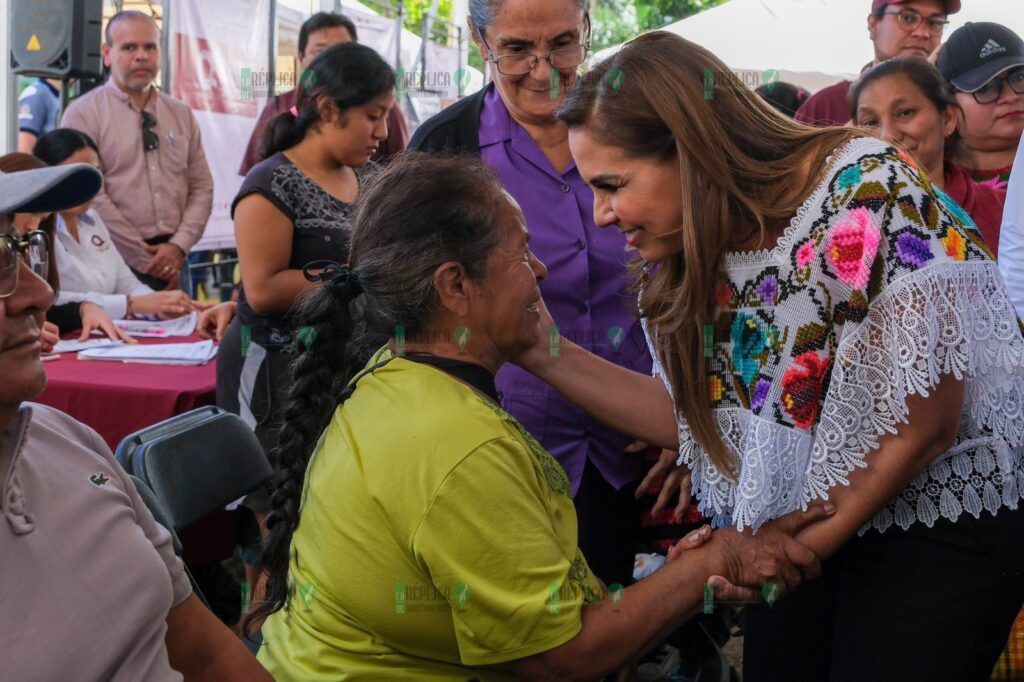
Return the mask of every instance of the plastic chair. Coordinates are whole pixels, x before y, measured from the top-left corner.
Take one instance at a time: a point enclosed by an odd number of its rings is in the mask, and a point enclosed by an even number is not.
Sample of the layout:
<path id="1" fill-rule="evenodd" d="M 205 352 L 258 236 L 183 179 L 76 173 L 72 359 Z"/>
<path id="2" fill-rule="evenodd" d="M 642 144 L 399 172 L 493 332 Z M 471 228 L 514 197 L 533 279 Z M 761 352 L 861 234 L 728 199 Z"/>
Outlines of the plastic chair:
<path id="1" fill-rule="evenodd" d="M 128 436 L 117 449 L 116 457 L 128 473 L 138 477 L 151 488 L 173 527 L 179 530 L 251 492 L 267 482 L 273 473 L 260 443 L 251 429 L 237 416 L 214 407 L 204 407 L 175 417 Z"/>

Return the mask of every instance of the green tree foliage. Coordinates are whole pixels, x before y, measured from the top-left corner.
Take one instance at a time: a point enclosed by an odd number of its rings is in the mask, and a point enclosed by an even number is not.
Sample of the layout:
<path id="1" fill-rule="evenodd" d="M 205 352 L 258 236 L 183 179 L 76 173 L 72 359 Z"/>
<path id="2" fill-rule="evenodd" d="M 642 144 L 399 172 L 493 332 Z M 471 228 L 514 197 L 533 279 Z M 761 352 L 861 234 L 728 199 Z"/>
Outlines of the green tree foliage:
<path id="1" fill-rule="evenodd" d="M 594 0 L 592 12 L 593 22 L 593 45 L 595 51 L 623 42 L 644 31 L 658 28 L 682 19 L 714 6 L 721 4 L 728 0 Z"/>

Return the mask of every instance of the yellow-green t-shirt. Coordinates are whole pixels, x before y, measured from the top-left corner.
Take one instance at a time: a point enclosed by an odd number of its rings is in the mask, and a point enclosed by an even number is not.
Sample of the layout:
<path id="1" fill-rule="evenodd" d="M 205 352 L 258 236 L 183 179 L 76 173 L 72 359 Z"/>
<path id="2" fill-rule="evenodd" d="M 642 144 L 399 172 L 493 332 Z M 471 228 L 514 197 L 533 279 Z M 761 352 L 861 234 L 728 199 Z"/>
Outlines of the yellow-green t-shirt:
<path id="1" fill-rule="evenodd" d="M 278 681 L 327 679 L 492 680 L 512 679 L 511 668 L 500 664 L 553 649 L 574 637 L 581 629 L 581 605 L 601 599 L 601 589 L 577 546 L 577 522 L 566 472 L 512 417 L 471 388 L 436 368 L 398 357 L 360 379 L 352 396 L 336 411 L 308 466 L 299 525 L 293 538 L 289 577 L 295 588 L 289 603 L 266 621 L 259 659 Z M 369 361 L 368 367 L 392 357 L 385 348 Z"/>

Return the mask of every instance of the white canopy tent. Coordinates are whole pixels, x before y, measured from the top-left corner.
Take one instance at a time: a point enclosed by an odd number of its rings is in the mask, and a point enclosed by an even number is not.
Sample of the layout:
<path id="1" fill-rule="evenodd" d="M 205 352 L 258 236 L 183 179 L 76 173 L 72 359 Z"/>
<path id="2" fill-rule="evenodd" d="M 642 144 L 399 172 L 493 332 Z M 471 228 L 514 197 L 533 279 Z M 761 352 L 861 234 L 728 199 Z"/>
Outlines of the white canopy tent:
<path id="1" fill-rule="evenodd" d="M 757 84 L 759 75 L 768 70 L 778 70 L 780 80 L 793 83 L 814 91 L 839 80 L 853 78 L 874 56 L 867 30 L 867 17 L 870 11 L 870 0 L 730 0 L 723 4 L 662 28 L 708 48 L 736 72 L 752 72 L 754 77 L 743 77 L 744 82 Z M 993 21 L 1006 25 L 1024 37 L 1024 0 L 965 0 L 962 11 L 951 16 L 945 36 L 968 21 Z M 620 45 L 602 51 L 595 56 L 595 63 L 615 53 Z"/>

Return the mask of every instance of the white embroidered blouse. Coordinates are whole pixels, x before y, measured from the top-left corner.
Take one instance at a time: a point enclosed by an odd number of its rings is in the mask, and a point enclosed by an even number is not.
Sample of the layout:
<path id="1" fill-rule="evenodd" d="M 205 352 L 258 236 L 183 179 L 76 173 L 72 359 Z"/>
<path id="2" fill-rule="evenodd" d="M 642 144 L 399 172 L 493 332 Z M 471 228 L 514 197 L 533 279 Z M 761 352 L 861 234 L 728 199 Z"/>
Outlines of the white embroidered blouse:
<path id="1" fill-rule="evenodd" d="M 702 511 L 718 526 L 753 527 L 826 497 L 832 487 L 848 484 L 847 475 L 856 467 L 869 466 L 880 437 L 906 423 L 908 395 L 927 395 L 945 374 L 967 383 L 956 445 L 938 458 L 859 531 L 924 523 L 1016 507 L 1024 492 L 1024 339 L 999 272 L 968 214 L 932 183 L 908 156 L 878 139 L 860 137 L 838 150 L 830 160 L 829 170 L 771 251 L 727 254 L 724 262 L 726 278 L 717 283 L 715 323 L 705 331 L 712 402 L 723 439 L 740 464 L 737 486 L 712 465 L 679 416 L 680 463 L 691 468 L 693 490 Z M 664 377 L 661 363 L 656 360 L 653 374 Z"/>

